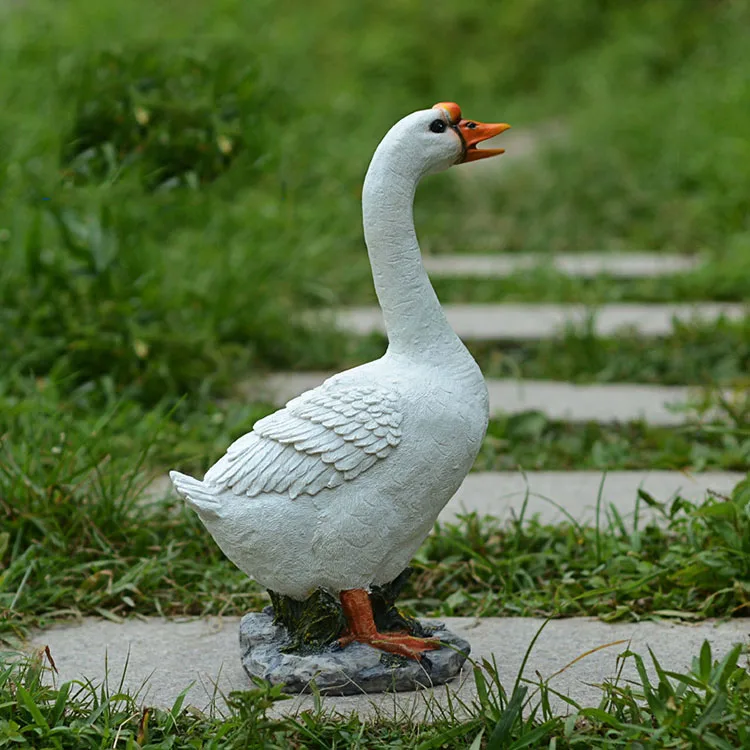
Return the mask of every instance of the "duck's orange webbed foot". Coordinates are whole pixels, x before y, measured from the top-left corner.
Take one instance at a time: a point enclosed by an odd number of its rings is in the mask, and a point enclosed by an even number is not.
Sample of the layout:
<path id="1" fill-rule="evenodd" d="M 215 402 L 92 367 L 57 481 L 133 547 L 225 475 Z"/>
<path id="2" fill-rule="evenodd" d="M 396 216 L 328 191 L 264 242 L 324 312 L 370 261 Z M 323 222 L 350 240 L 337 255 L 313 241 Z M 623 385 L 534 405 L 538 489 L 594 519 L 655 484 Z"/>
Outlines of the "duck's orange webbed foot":
<path id="1" fill-rule="evenodd" d="M 377 632 L 372 636 L 357 636 L 347 633 L 338 640 L 342 647 L 354 641 L 361 642 L 383 651 L 420 661 L 425 651 L 434 650 L 441 647 L 441 643 L 437 639 L 419 638 L 407 634 L 391 633 L 381 633 Z"/>
<path id="2" fill-rule="evenodd" d="M 440 641 L 436 639 L 415 637 L 403 632 L 395 632 L 383 633 L 378 632 L 374 620 L 372 608 L 368 592 L 363 589 L 352 589 L 340 592 L 340 598 L 344 614 L 347 620 L 348 630 L 339 640 L 340 645 L 344 647 L 354 641 L 364 643 L 383 651 L 413 659 L 419 661 L 425 651 L 439 649 L 441 645 Z"/>

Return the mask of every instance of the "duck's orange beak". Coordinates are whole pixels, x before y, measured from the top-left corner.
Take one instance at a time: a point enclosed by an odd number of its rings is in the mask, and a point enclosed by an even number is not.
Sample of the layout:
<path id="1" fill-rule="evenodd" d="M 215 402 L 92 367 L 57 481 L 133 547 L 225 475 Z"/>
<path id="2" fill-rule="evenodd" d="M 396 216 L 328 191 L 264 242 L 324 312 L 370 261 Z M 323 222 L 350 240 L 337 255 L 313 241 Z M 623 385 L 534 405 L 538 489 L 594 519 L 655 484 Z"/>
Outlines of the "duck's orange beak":
<path id="1" fill-rule="evenodd" d="M 487 158 L 504 153 L 504 149 L 478 149 L 477 144 L 499 134 L 512 127 L 505 123 L 483 123 L 467 119 L 463 119 L 460 107 L 455 102 L 439 102 L 432 107 L 441 110 L 448 121 L 449 125 L 457 132 L 462 141 L 463 147 L 463 152 L 457 163 L 473 161 Z"/>
<path id="2" fill-rule="evenodd" d="M 490 148 L 484 149 L 478 149 L 477 144 L 498 135 L 511 127 L 508 123 L 483 123 L 473 120 L 461 119 L 455 127 L 464 144 L 462 163 L 483 159 L 502 154 L 505 150 L 501 148 L 497 149 Z"/>

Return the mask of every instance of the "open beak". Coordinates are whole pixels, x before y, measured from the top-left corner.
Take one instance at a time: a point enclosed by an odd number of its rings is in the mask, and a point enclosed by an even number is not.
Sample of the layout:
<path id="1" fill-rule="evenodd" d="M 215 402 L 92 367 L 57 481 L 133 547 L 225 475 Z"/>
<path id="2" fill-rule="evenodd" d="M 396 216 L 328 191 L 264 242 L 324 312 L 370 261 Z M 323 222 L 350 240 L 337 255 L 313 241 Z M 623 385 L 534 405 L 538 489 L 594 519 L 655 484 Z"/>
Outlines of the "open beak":
<path id="1" fill-rule="evenodd" d="M 458 161 L 461 163 L 479 160 L 502 154 L 505 150 L 501 148 L 497 149 L 492 148 L 478 149 L 477 144 L 498 135 L 511 127 L 505 123 L 483 123 L 462 118 L 455 127 L 464 144 L 463 157 Z"/>

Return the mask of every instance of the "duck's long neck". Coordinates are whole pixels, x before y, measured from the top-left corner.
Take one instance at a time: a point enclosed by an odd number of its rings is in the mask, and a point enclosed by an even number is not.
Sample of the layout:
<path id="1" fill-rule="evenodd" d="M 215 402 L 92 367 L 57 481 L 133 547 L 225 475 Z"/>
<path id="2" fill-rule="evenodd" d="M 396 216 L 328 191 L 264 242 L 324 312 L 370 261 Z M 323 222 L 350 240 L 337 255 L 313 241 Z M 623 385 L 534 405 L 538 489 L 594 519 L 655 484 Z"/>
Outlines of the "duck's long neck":
<path id="1" fill-rule="evenodd" d="M 421 356 L 445 356 L 446 351 L 463 350 L 462 344 L 449 325 L 423 266 L 413 219 L 413 204 L 416 187 L 421 175 L 412 173 L 404 163 L 397 163 L 381 145 L 373 158 L 365 180 L 363 194 L 363 219 L 365 236 L 376 291 L 382 310 L 391 353 Z"/>

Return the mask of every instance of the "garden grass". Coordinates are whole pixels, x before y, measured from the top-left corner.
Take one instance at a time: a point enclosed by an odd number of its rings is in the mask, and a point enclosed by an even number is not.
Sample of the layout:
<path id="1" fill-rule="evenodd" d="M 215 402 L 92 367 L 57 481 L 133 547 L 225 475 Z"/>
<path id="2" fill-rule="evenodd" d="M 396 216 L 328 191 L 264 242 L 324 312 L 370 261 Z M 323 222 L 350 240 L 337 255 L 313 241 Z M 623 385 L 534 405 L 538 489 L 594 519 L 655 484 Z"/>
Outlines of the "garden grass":
<path id="1" fill-rule="evenodd" d="M 649 278 L 636 278 L 612 277 L 604 273 L 596 276 L 580 277 L 550 269 L 542 264 L 529 270 L 518 271 L 504 278 L 463 277 L 459 274 L 449 277 L 442 275 L 431 280 L 442 304 L 523 302 L 588 304 L 594 306 L 606 303 L 633 302 L 661 304 L 683 302 L 742 302 L 750 298 L 750 254 L 729 255 L 723 257 L 711 258 L 696 269 L 672 275 L 662 275 Z M 375 304 L 376 300 L 366 259 L 361 257 L 349 271 L 350 276 L 338 295 L 337 305 L 352 305 Z"/>
<path id="2" fill-rule="evenodd" d="M 220 696 L 227 707 L 204 714 L 186 705 L 184 691 L 169 708 L 154 708 L 145 703 L 140 692 L 123 689 L 124 677 L 113 676 L 100 685 L 83 680 L 49 684 L 55 657 L 45 648 L 22 661 L 12 655 L 0 661 L 0 740 L 15 747 L 90 748 L 121 744 L 128 748 L 308 748 L 463 748 L 496 750 L 527 747 L 576 748 L 639 746 L 731 748 L 745 746 L 750 738 L 748 731 L 750 680 L 739 643 L 720 660 L 714 659 L 707 641 L 693 657 L 691 668 L 682 672 L 667 670 L 652 653 L 640 655 L 625 647 L 618 657 L 618 676 L 602 685 L 598 705 L 582 705 L 552 688 L 540 677 L 525 674 L 525 665 L 541 629 L 528 648 L 513 685 L 501 682 L 498 665 L 490 660 L 472 664 L 477 693 L 471 704 L 450 693 L 448 703 L 427 724 L 408 718 L 367 720 L 356 716 L 330 716 L 318 701 L 295 717 L 273 717 L 273 704 L 285 697 L 281 689 L 257 681 L 251 689 Z M 622 669 L 628 661 L 634 664 L 639 679 L 622 680 Z M 565 705 L 566 711 L 552 708 L 552 701 Z"/>
<path id="3" fill-rule="evenodd" d="M 249 409 L 229 419 L 218 408 L 191 431 L 166 415 L 116 404 L 97 418 L 71 403 L 62 410 L 56 394 L 35 391 L 24 400 L 5 399 L 2 411 L 14 420 L 0 450 L 0 507 L 5 519 L 0 537 L 0 625 L 6 638 L 31 626 L 88 614 L 118 618 L 136 614 L 192 615 L 246 612 L 264 604 L 268 597 L 225 559 L 194 514 L 175 498 L 143 501 L 144 484 L 155 470 L 165 471 L 165 456 L 186 456 L 178 465 L 204 467 L 208 456 L 224 451 L 230 437 L 243 431 L 260 414 Z M 747 603 L 749 517 L 747 487 L 741 483 L 731 499 L 713 498 L 698 507 L 682 501 L 665 508 L 668 524 L 628 531 L 614 515 L 594 529 L 571 525 L 509 524 L 471 518 L 428 539 L 416 557 L 417 573 L 406 596 L 410 607 L 421 614 L 591 614 L 607 617 L 640 617 L 659 610 L 704 617 L 744 613 Z M 541 455 L 543 468 L 620 463 L 632 459 L 634 438 L 662 434 L 640 425 L 609 433 L 601 426 L 583 426 L 577 433 L 533 413 L 493 421 L 477 468 L 507 467 L 508 455 L 531 462 Z M 646 446 L 640 467 L 691 461 L 700 468 L 747 466 L 748 434 L 726 426 L 679 436 L 680 442 Z M 643 497 L 637 502 L 658 503 L 660 499 Z"/>
<path id="4" fill-rule="evenodd" d="M 750 10 L 747 0 L 730 3 L 663 2 L 593 7 L 579 0 L 554 8 L 523 2 L 444 9 L 430 17 L 427 35 L 419 2 L 389 3 L 377 13 L 359 6 L 343 12 L 337 3 L 295 4 L 282 13 L 267 3 L 186 4 L 178 19 L 169 18 L 161 4 L 139 4 L 138 24 L 129 10 L 80 0 L 62 8 L 50 1 L 6 11 L 0 33 L 0 63 L 15 74 L 0 81 L 2 150 L 0 157 L 0 337 L 9 347 L 0 365 L 1 378 L 11 363 L 21 372 L 129 396 L 148 405 L 198 391 L 217 393 L 251 369 L 344 364 L 345 353 L 328 332 L 309 332 L 294 324 L 294 310 L 372 296 L 361 233 L 359 194 L 369 156 L 388 126 L 403 112 L 452 96 L 473 116 L 505 119 L 521 130 L 552 117 L 562 119 L 566 137 L 541 144 L 534 157 L 507 167 L 494 161 L 499 179 L 477 182 L 444 175 L 427 179 L 417 195 L 416 220 L 425 247 L 434 252 L 625 250 L 629 247 L 705 253 L 713 260 L 709 269 L 664 283 L 584 284 L 537 275 L 514 283 L 438 281 L 443 297 L 552 299 L 694 299 L 706 293 L 734 299 L 745 297 L 748 250 L 745 203 L 748 51 L 743 32 Z M 438 39 L 449 39 L 459 59 L 444 58 Z"/>
<path id="5" fill-rule="evenodd" d="M 294 3 L 282 11 L 269 2 L 184 3 L 179 14 L 163 3 L 40 2 L 2 8 L 0 63 L 8 73 L 0 82 L 0 342 L 0 626 L 4 640 L 64 617 L 243 612 L 264 602 L 266 596 L 228 564 L 193 515 L 170 503 L 137 504 L 141 481 L 155 468 L 205 465 L 269 408 L 262 404 L 215 403 L 256 370 L 341 368 L 382 354 L 382 338 L 355 340 L 293 324 L 298 310 L 372 298 L 360 229 L 360 189 L 369 156 L 387 128 L 401 115 L 439 100 L 456 99 L 471 117 L 507 120 L 520 129 L 561 121 L 565 136 L 542 144 L 522 163 L 496 162 L 498 180 L 478 182 L 442 175 L 424 181 L 414 210 L 421 239 L 430 252 L 556 251 L 649 249 L 706 254 L 709 265 L 679 278 L 655 281 L 570 280 L 539 273 L 503 281 L 436 281 L 443 300 L 670 301 L 747 298 L 750 93 L 749 2 L 511 2 L 439 7 L 426 17 L 421 2 L 386 2 L 376 6 Z M 520 718 L 521 693 L 482 699 L 472 719 L 428 727 L 325 720 L 313 712 L 292 723 L 266 716 L 273 695 L 263 688 L 234 697 L 229 717 L 211 718 L 181 710 L 142 712 L 138 699 L 74 685 L 51 690 L 39 684 L 39 664 L 0 667 L 0 742 L 82 748 L 121 742 L 130 747 L 478 747 L 744 746 L 748 743 L 748 673 L 700 654 L 692 675 L 660 675 L 657 684 L 607 690 L 602 703 L 563 719 L 543 711 Z M 591 614 L 607 618 L 732 616 L 748 613 L 747 487 L 741 484 L 731 498 L 665 507 L 666 526 L 626 530 L 602 508 L 600 528 L 497 523 L 471 518 L 430 538 L 418 555 L 408 603 L 412 611 L 427 614 Z M 672 337 L 650 342 L 573 333 L 551 342 L 471 346 L 487 376 L 743 386 L 750 363 L 747 323 L 677 327 Z M 660 431 L 643 426 L 560 425 L 534 414 L 493 421 L 477 467 L 748 467 L 747 413 L 732 407 L 723 425 Z"/>
<path id="6" fill-rule="evenodd" d="M 668 385 L 735 386 L 741 394 L 746 387 L 750 363 L 750 326 L 747 321 L 737 322 L 720 321 L 708 324 L 675 324 L 671 335 L 652 339 L 624 332 L 617 336 L 599 337 L 589 329 L 570 329 L 551 339 L 525 342 L 468 342 L 469 348 L 481 367 L 485 377 L 512 377 L 556 380 L 581 383 L 593 382 L 602 383 L 629 382 Z"/>
<path id="7" fill-rule="evenodd" d="M 708 264 L 698 270 L 677 275 L 643 279 L 615 279 L 605 276 L 583 279 L 542 270 L 515 274 L 505 279 L 433 279 L 433 284 L 442 303 L 555 302 L 585 303 L 594 306 L 606 303 L 629 302 L 654 303 L 697 302 L 743 302 L 750 298 L 750 267 L 737 260 Z"/>

